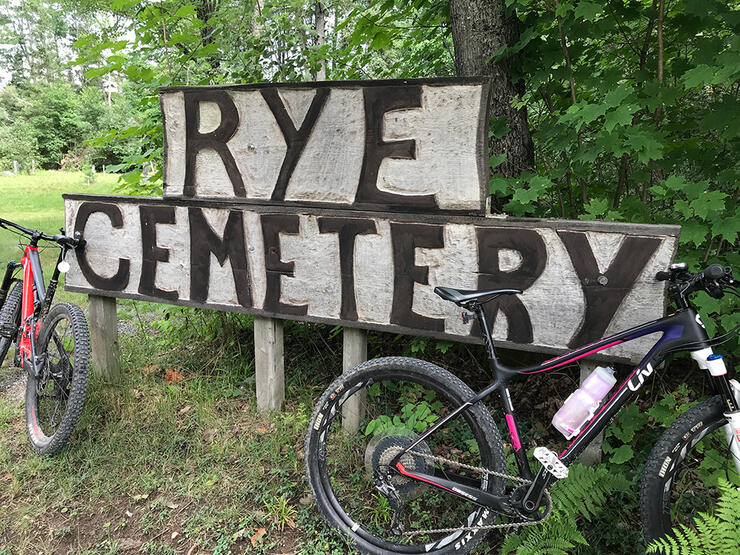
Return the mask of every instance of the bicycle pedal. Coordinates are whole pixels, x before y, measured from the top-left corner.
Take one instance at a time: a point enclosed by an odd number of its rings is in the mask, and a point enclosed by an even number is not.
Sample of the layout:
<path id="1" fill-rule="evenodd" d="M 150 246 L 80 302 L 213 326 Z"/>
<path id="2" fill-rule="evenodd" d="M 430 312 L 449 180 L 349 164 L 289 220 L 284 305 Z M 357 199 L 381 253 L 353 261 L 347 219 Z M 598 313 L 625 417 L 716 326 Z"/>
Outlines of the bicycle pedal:
<path id="1" fill-rule="evenodd" d="M 537 460 L 542 463 L 543 467 L 557 479 L 563 479 L 568 477 L 569 472 L 568 467 L 563 464 L 554 452 L 544 447 L 537 447 L 534 451 L 534 455 Z"/>

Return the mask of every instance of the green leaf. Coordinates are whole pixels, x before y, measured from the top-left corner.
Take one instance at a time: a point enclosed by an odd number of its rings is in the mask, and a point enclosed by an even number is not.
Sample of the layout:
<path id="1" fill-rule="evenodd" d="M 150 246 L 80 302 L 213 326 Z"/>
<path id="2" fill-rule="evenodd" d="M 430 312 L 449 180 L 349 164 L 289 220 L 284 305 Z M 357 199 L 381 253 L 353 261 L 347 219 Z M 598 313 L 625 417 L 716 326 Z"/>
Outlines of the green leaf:
<path id="1" fill-rule="evenodd" d="M 728 217 L 722 217 L 713 219 L 711 231 L 713 236 L 722 236 L 729 244 L 733 244 L 740 233 L 740 217 L 737 213 Z"/>
<path id="2" fill-rule="evenodd" d="M 720 191 L 705 191 L 703 195 L 697 199 L 692 201 L 690 205 L 695 214 L 702 219 L 706 219 L 710 212 L 719 211 L 724 210 L 725 206 L 724 199 L 728 197 L 728 195 Z"/>
<path id="3" fill-rule="evenodd" d="M 716 69 L 705 64 L 700 64 L 692 69 L 685 72 L 681 78 L 681 80 L 686 88 L 692 88 L 704 83 L 711 83 L 713 79 Z"/>
<path id="4" fill-rule="evenodd" d="M 654 135 L 638 129 L 633 129 L 628 134 L 628 139 L 633 149 L 637 152 L 638 160 L 643 163 L 647 164 L 651 160 L 655 160 L 663 158 L 662 145 L 660 141 L 656 139 Z"/>
<path id="5" fill-rule="evenodd" d="M 682 223 L 682 227 L 680 237 L 680 243 L 683 244 L 693 243 L 697 247 L 698 247 L 705 242 L 707 234 L 709 230 L 708 226 L 700 222 L 693 220 L 689 220 Z"/>
<path id="6" fill-rule="evenodd" d="M 506 154 L 504 153 L 505 154 L 493 155 L 489 158 L 489 164 L 491 168 L 494 168 L 498 166 L 503 163 L 506 159 Z"/>
<path id="7" fill-rule="evenodd" d="M 680 191 L 684 188 L 686 183 L 683 177 L 679 175 L 671 175 L 660 183 L 669 190 L 674 191 Z"/>
<path id="8" fill-rule="evenodd" d="M 511 186 L 509 180 L 500 176 L 496 176 L 491 178 L 490 182 L 489 189 L 490 194 L 503 196 L 507 195 L 511 193 Z"/>
<path id="9" fill-rule="evenodd" d="M 175 14 L 175 18 L 185 18 L 192 15 L 196 15 L 197 11 L 195 5 L 184 5 L 179 8 Z"/>
<path id="10" fill-rule="evenodd" d="M 610 457 L 610 461 L 614 464 L 623 464 L 633 458 L 634 453 L 632 447 L 629 445 L 622 445 L 614 450 L 614 454 Z"/>
<path id="11" fill-rule="evenodd" d="M 610 132 L 617 126 L 626 126 L 632 124 L 633 114 L 637 111 L 637 107 L 633 105 L 624 105 L 619 107 L 615 110 L 609 111 L 606 115 L 604 126 L 606 130 Z"/>
<path id="12" fill-rule="evenodd" d="M 566 17 L 568 13 L 574 9 L 572 2 L 559 2 L 556 7 L 555 15 L 559 17 Z"/>
<path id="13" fill-rule="evenodd" d="M 597 119 L 603 115 L 607 111 L 607 106 L 603 104 L 585 104 L 580 111 L 581 120 L 585 123 L 589 123 Z"/>
<path id="14" fill-rule="evenodd" d="M 621 84 L 616 88 L 611 90 L 605 97 L 605 104 L 611 108 L 619 106 L 625 98 L 632 94 L 633 90 L 631 86 L 626 84 Z"/>
<path id="15" fill-rule="evenodd" d="M 606 199 L 593 198 L 584 208 L 587 213 L 579 217 L 582 219 L 596 219 L 604 214 L 608 210 L 609 206 L 608 200 Z"/>
<path id="16" fill-rule="evenodd" d="M 586 1 L 580 1 L 576 9 L 574 14 L 576 18 L 582 18 L 589 21 L 594 21 L 599 14 L 603 11 L 603 5 L 597 3 Z"/>

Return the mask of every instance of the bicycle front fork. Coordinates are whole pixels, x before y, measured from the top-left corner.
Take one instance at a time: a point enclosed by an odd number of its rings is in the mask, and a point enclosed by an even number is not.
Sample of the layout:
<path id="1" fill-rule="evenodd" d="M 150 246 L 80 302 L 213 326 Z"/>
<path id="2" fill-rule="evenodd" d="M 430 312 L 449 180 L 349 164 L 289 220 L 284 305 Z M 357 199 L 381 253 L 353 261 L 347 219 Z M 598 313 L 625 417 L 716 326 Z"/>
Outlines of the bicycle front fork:
<path id="1" fill-rule="evenodd" d="M 10 261 L 7 265 L 6 271 L 1 285 L 0 286 L 0 308 L 4 304 L 12 282 L 14 271 L 22 265 L 14 261 Z"/>
<path id="2" fill-rule="evenodd" d="M 728 422 L 723 428 L 724 433 L 737 471 L 740 475 L 740 410 L 724 414 L 728 418 Z M 740 383 L 734 379 L 729 381 L 732 391 L 734 397 L 738 406 L 740 406 Z"/>

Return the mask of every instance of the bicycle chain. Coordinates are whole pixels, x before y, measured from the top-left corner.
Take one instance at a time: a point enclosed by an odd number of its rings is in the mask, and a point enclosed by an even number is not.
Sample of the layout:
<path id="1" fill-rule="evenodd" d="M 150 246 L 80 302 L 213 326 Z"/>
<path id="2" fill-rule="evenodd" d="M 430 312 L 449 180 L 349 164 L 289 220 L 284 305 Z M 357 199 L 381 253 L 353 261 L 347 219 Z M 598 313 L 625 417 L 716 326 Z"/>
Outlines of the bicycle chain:
<path id="1" fill-rule="evenodd" d="M 543 492 L 546 500 L 547 510 L 541 518 L 537 520 L 526 520 L 492 525 L 418 530 L 404 533 L 405 536 L 410 537 L 421 535 L 448 533 L 460 531 L 476 531 L 528 526 L 536 525 L 541 523 L 549 517 L 552 511 L 552 502 L 549 492 L 546 488 Z M 439 464 L 446 463 L 463 469 L 513 481 L 525 485 L 533 484 L 533 481 L 516 476 L 510 475 L 480 467 L 469 465 L 438 456 L 412 451 L 407 451 L 410 455 L 415 455 Z"/>

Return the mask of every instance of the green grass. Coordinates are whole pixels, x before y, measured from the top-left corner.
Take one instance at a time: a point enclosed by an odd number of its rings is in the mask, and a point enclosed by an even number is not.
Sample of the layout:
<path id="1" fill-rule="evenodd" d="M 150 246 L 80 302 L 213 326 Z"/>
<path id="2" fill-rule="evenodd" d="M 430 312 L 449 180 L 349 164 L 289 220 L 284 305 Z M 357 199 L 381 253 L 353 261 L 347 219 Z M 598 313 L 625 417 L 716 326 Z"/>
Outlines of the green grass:
<path id="1" fill-rule="evenodd" d="M 40 171 L 33 175 L 0 176 L 0 194 L 2 198 L 0 217 L 13 221 L 28 228 L 41 230 L 48 234 L 55 234 L 64 224 L 64 208 L 63 193 L 111 193 L 117 182 L 117 176 L 98 174 L 94 183 L 88 185 L 85 177 L 82 172 L 56 172 Z M 0 230 L 0 260 L 19 259 L 18 237 L 4 230 Z"/>
<path id="2" fill-rule="evenodd" d="M 292 348 L 299 356 L 286 367 L 286 412 L 267 415 L 257 413 L 252 364 L 252 334 L 250 318 L 175 308 L 170 313 L 156 312 L 163 319 L 152 325 L 134 318 L 139 331 L 122 337 L 123 383 L 113 385 L 92 379 L 83 416 L 67 449 L 52 458 L 34 456 L 26 441 L 22 406 L 0 399 L 0 553 L 119 553 L 134 538 L 141 553 L 185 553 L 196 547 L 195 553 L 346 553 L 340 538 L 328 532 L 313 505 L 305 500 L 308 494 L 302 458 L 303 438 L 315 395 L 342 366 L 338 355 L 328 367 L 320 368 L 316 351 L 325 346 L 296 340 Z M 184 383 L 165 384 L 165 370 L 172 368 L 185 375 Z M 314 389 L 304 385 L 307 359 L 317 361 L 309 371 L 316 381 Z M 264 527 L 265 533 L 252 544 L 250 540 Z"/>
<path id="3" fill-rule="evenodd" d="M 42 231 L 50 235 L 57 233 L 64 225 L 64 206 L 63 193 L 87 193 L 110 194 L 116 186 L 118 176 L 97 174 L 95 182 L 88 184 L 83 172 L 40 171 L 33 175 L 0 176 L 0 197 L 2 201 L 0 208 L 0 217 L 14 222 L 25 227 Z M 0 280 L 4 274 L 6 263 L 11 260 L 20 261 L 22 253 L 19 243 L 24 238 L 0 228 Z M 47 281 L 59 252 L 54 249 L 48 249 L 40 256 Z M 55 301 L 73 301 L 82 305 L 86 305 L 86 297 L 65 292 L 59 288 Z"/>

